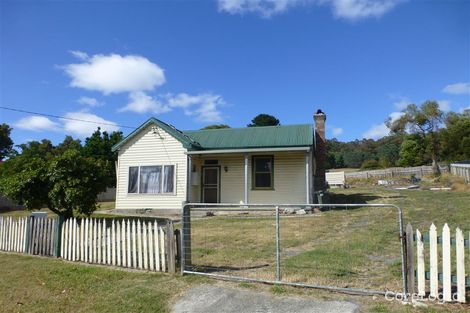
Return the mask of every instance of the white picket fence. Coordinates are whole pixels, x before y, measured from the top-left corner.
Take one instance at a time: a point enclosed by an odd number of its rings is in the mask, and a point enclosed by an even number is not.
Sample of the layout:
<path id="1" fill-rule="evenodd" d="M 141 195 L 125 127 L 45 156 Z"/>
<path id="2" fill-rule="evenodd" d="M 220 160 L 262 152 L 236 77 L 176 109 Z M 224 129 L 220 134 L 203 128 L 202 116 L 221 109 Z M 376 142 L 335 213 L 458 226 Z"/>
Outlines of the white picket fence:
<path id="1" fill-rule="evenodd" d="M 159 226 L 157 221 L 149 222 L 137 220 L 123 220 L 95 219 L 91 218 L 81 219 L 73 218 L 66 221 L 62 224 L 61 255 L 66 260 L 108 265 L 152 271 L 174 271 L 174 244 L 172 228 Z"/>
<path id="2" fill-rule="evenodd" d="M 466 285 L 468 286 L 465 270 L 465 247 L 470 241 L 470 231 L 468 235 L 469 241 L 465 242 L 465 236 L 461 229 L 456 228 L 455 233 L 455 238 L 451 238 L 451 232 L 449 227 L 446 223 L 442 229 L 442 236 L 438 237 L 438 232 L 435 225 L 431 224 L 429 231 L 429 236 L 424 236 L 417 228 L 415 237 L 416 245 L 416 284 L 418 295 L 425 296 L 428 292 L 430 297 L 439 298 L 447 302 L 455 301 L 465 303 L 466 301 Z M 410 224 L 407 227 L 407 234 L 412 234 L 413 230 Z M 455 275 L 452 274 L 452 261 L 454 261 L 456 271 Z M 456 286 L 454 294 L 452 291 L 452 285 Z M 414 272 L 413 264 L 411 264 L 411 273 Z M 410 291 L 415 290 L 412 285 Z M 426 284 L 426 279 L 428 279 L 429 285 Z M 437 249 L 440 244 L 442 249 Z M 413 280 L 414 285 L 414 277 L 408 278 Z M 455 250 L 455 256 L 451 251 Z M 425 270 L 429 267 L 429 273 Z M 429 245 L 424 244 L 429 241 Z M 428 267 L 425 265 L 428 261 Z M 441 289 L 439 283 L 441 280 Z M 408 246 L 412 246 L 413 242 Z M 456 249 L 453 249 L 454 244 Z M 425 246 L 429 247 L 426 250 Z M 439 269 L 443 270 L 440 273 Z"/>
<path id="3" fill-rule="evenodd" d="M 470 184 L 470 164 L 466 164 L 452 163 L 454 164 L 450 164 L 450 170 L 453 175 L 456 175 L 464 178 L 465 182 L 468 184 Z"/>
<path id="4" fill-rule="evenodd" d="M 57 240 L 56 235 L 58 218 L 52 218 L 12 217 L 2 216 L 0 219 L 0 250 L 49 256 L 55 256 Z"/>
<path id="5" fill-rule="evenodd" d="M 1 216 L 0 219 L 0 250 L 5 251 L 18 252 L 22 253 L 26 252 L 27 228 L 27 218 L 21 218 L 5 217 Z"/>

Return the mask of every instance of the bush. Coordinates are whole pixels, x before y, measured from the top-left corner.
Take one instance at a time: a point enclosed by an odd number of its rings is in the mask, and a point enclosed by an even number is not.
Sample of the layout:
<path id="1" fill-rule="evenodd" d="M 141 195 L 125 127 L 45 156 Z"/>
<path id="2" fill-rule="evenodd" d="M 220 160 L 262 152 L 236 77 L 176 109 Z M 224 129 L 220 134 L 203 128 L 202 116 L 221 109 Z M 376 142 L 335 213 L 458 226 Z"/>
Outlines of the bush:
<path id="1" fill-rule="evenodd" d="M 379 162 L 376 160 L 372 159 L 370 160 L 366 160 L 362 163 L 361 168 L 362 169 L 376 169 L 380 168 Z"/>

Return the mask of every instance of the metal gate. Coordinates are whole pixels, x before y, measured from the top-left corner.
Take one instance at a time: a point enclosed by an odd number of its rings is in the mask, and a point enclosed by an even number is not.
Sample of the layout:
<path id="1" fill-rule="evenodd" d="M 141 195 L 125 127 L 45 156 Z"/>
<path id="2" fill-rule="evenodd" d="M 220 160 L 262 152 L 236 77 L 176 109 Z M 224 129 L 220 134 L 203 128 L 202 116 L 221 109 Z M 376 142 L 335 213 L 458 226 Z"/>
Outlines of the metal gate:
<path id="1" fill-rule="evenodd" d="M 181 257 L 181 274 L 194 274 L 235 281 L 257 282 L 323 289 L 354 294 L 392 294 L 396 292 L 407 294 L 406 249 L 404 236 L 402 211 L 398 206 L 386 204 L 236 204 L 191 203 L 184 205 L 182 214 Z"/>

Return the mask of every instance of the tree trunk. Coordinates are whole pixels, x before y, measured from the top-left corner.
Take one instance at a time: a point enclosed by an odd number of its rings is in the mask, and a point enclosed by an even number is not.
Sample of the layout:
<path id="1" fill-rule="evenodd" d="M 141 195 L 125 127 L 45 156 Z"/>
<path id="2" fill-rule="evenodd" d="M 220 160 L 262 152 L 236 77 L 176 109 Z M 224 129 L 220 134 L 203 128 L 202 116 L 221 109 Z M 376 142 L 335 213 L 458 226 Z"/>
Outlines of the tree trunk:
<path id="1" fill-rule="evenodd" d="M 436 158 L 433 154 L 432 159 L 432 167 L 433 175 L 436 176 L 440 176 L 441 174 L 441 172 L 438 164 L 436 160 Z"/>

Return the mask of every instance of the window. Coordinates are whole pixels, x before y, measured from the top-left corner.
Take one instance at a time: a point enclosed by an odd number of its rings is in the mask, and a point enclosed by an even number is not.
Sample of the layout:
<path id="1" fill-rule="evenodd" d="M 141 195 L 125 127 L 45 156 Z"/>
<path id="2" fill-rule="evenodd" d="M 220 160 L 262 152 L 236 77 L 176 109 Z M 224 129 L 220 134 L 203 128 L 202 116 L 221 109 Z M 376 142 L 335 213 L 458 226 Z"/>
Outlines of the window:
<path id="1" fill-rule="evenodd" d="M 274 189 L 273 172 L 274 165 L 274 161 L 273 156 L 253 156 L 252 162 L 253 166 L 252 185 L 254 189 Z"/>
<path id="2" fill-rule="evenodd" d="M 157 166 L 143 166 L 129 167 L 128 193 L 153 194 L 174 193 L 175 165 L 159 165 Z"/>

